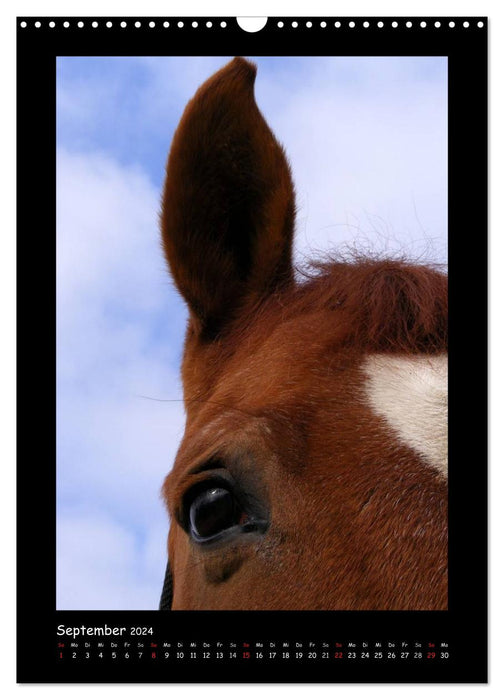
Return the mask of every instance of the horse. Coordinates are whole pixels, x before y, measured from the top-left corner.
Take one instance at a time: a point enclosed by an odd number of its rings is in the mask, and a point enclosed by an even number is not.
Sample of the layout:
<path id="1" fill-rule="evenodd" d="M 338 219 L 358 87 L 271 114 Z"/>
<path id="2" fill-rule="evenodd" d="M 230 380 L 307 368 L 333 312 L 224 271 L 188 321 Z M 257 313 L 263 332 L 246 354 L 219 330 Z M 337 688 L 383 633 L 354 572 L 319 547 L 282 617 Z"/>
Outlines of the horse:
<path id="1" fill-rule="evenodd" d="M 169 512 L 168 563 L 161 609 L 186 610 L 443 610 L 447 608 L 447 275 L 435 266 L 369 255 L 337 256 L 318 263 L 301 279 L 291 260 L 295 219 L 295 195 L 288 159 L 257 106 L 253 93 L 257 67 L 238 56 L 208 79 L 189 102 L 174 135 L 168 159 L 161 214 L 162 245 L 174 283 L 189 308 L 181 371 L 186 415 L 186 429 L 172 469 L 163 483 L 162 493 Z"/>

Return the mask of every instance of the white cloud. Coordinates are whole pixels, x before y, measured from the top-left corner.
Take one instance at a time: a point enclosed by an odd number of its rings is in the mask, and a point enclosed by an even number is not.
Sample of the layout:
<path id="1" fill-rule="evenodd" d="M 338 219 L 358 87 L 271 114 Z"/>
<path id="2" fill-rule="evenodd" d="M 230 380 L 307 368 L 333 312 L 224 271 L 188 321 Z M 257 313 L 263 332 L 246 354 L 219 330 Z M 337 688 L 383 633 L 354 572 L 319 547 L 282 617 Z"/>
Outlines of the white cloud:
<path id="1" fill-rule="evenodd" d="M 121 168 L 110 159 L 100 155 L 77 155 L 60 150 L 58 154 L 57 249 L 58 376 L 61 383 L 85 383 L 88 390 L 93 389 L 93 378 L 121 392 L 144 391 L 173 392 L 174 370 L 182 339 L 173 336 L 183 327 L 185 312 L 182 303 L 173 290 L 162 256 L 157 225 L 158 194 L 138 168 Z"/>
<path id="2" fill-rule="evenodd" d="M 348 243 L 369 247 L 378 252 L 390 254 L 404 252 L 413 257 L 424 254 L 435 261 L 446 261 L 447 227 L 447 85 L 444 76 L 428 81 L 418 66 L 426 68 L 432 59 L 373 58 L 369 59 L 320 59 L 310 71 L 309 64 L 301 76 L 290 75 L 282 77 L 259 72 L 256 84 L 257 101 L 278 138 L 284 145 L 292 165 L 298 201 L 297 257 L 302 258 L 311 251 L 327 251 Z"/>
<path id="3" fill-rule="evenodd" d="M 167 530 L 167 517 L 159 494 L 162 480 L 171 467 L 183 430 L 184 418 L 177 365 L 185 310 L 169 284 L 158 239 L 157 226 L 158 195 L 140 169 L 122 169 L 109 158 L 95 154 L 85 156 L 61 151 L 58 155 L 57 277 L 58 409 L 58 500 L 61 514 L 73 510 L 98 513 L 81 517 L 64 515 L 58 518 L 58 607 L 156 607 L 152 591 L 158 596 L 163 574 L 160 570 Z M 162 555 L 153 557 L 153 533 L 157 533 Z M 144 397 L 174 400 L 165 403 Z M 119 586 L 117 596 L 112 595 L 114 586 Z"/>
<path id="4" fill-rule="evenodd" d="M 165 134 L 167 121 L 180 118 L 187 102 L 191 99 L 196 89 L 231 58 L 219 57 L 199 56 L 181 57 L 138 57 L 138 64 L 149 70 L 149 78 L 146 85 L 145 103 L 143 107 L 145 115 L 149 122 L 149 126 Z"/>
<path id="5" fill-rule="evenodd" d="M 58 519 L 57 564 L 58 595 L 57 609 L 76 609 L 118 610 L 125 609 L 157 609 L 160 598 L 166 561 L 165 533 L 157 526 L 149 528 L 141 541 L 133 530 L 99 510 L 74 508 L 72 512 L 60 513 Z"/>
<path id="6" fill-rule="evenodd" d="M 86 289 L 86 305 L 102 302 L 105 289 L 110 300 L 138 311 L 150 311 L 164 303 L 159 293 L 167 278 L 162 261 L 156 215 L 160 207 L 159 195 L 139 167 L 121 167 L 105 155 L 72 153 L 60 148 L 58 152 L 57 242 L 58 284 L 62 292 L 58 300 L 60 305 L 68 303 L 74 309 L 75 295 Z"/>

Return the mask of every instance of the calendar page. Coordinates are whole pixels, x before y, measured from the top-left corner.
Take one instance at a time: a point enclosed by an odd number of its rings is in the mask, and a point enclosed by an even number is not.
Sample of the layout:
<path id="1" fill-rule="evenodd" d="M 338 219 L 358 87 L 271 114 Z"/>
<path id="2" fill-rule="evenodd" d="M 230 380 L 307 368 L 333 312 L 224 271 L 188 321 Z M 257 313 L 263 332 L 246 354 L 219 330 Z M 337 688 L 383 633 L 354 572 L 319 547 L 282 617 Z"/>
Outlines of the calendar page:
<path id="1" fill-rule="evenodd" d="M 487 18 L 481 17 L 108 17 L 18 17 L 18 428 L 18 681 L 22 683 L 322 682 L 481 683 L 487 680 L 486 276 L 487 272 Z"/>

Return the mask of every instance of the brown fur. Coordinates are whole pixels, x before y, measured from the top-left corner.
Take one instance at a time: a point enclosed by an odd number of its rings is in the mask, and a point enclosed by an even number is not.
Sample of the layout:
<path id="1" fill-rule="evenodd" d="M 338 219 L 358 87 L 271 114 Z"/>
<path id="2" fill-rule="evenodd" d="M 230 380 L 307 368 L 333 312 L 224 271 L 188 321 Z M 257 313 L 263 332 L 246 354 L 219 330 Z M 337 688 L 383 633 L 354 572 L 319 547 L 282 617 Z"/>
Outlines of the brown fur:
<path id="1" fill-rule="evenodd" d="M 294 216 L 294 193 L 286 157 L 258 110 L 253 97 L 254 67 L 242 59 L 235 59 L 202 85 L 187 107 L 174 138 L 167 169 L 162 222 L 164 247 L 175 282 L 188 303 L 190 314 L 182 371 L 188 425 L 173 470 L 164 483 L 164 493 L 172 518 L 168 549 L 174 581 L 174 609 L 445 609 L 447 605 L 447 486 L 440 476 L 409 448 L 399 443 L 364 399 L 362 361 L 368 353 L 437 354 L 447 350 L 447 276 L 427 267 L 400 262 L 363 259 L 322 263 L 305 283 L 295 283 L 291 257 Z M 266 534 L 247 533 L 226 544 L 206 548 L 193 542 L 180 524 L 181 505 L 187 490 L 220 467 L 251 488 L 269 508 L 270 524 Z"/>

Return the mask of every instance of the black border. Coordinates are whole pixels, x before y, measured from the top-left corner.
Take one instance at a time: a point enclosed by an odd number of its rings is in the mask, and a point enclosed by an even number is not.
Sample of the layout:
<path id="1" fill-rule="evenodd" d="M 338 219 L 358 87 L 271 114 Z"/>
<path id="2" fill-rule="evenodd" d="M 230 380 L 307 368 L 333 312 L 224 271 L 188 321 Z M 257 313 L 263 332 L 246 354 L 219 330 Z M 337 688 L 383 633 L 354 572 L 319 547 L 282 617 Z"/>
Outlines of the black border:
<path id="1" fill-rule="evenodd" d="M 487 381 L 487 17 L 315 17 L 270 18 L 265 28 L 255 35 L 239 29 L 235 18 L 131 17 L 22 17 L 17 19 L 18 105 L 18 412 L 18 682 L 487 682 Z M 56 426 L 55 385 L 55 225 L 55 91 L 56 57 L 61 55 L 448 55 L 449 127 L 449 301 L 450 305 L 449 446 L 450 479 L 449 604 L 448 612 L 238 612 L 234 613 L 55 611 L 55 531 L 56 525 L 55 430 Z M 58 663 L 56 626 L 105 625 L 153 626 L 157 639 L 269 639 L 281 631 L 281 639 L 417 639 L 449 642 L 451 658 L 443 664 L 370 665 L 289 663 L 285 666 L 252 666 L 249 661 L 200 665 L 111 665 Z"/>

